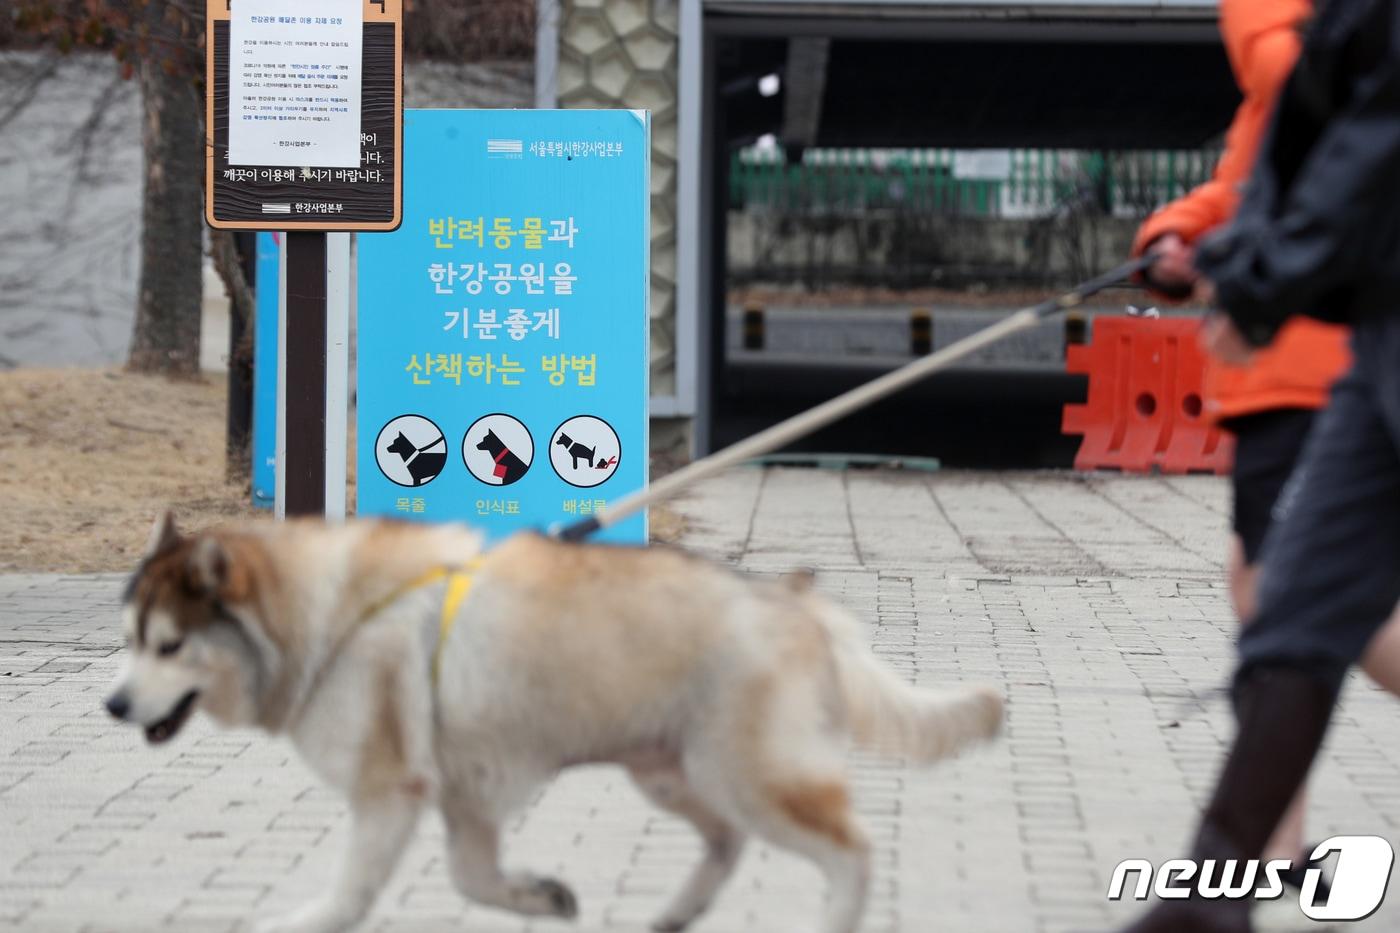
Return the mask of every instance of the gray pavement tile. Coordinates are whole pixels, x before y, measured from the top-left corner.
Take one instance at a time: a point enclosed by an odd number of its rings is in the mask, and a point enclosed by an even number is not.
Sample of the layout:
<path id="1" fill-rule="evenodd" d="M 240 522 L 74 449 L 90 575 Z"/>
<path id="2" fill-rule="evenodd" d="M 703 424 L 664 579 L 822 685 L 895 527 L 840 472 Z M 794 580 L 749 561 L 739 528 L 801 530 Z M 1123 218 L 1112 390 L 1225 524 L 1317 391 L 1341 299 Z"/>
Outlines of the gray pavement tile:
<path id="1" fill-rule="evenodd" d="M 1232 727 L 1222 683 L 1230 666 L 1235 628 L 1218 564 L 1228 519 L 1228 491 L 1218 478 L 1038 473 L 980 474 L 743 468 L 702 484 L 676 502 L 687 521 L 685 545 L 755 574 L 814 567 L 818 586 L 854 611 L 874 650 L 905 677 L 927 687 L 984 681 L 1002 685 L 1011 705 L 1004 739 L 931 770 L 913 770 L 860 753 L 851 760 L 857 808 L 876 847 L 870 909 L 863 931 L 1038 933 L 1111 929 L 1141 909 L 1105 900 L 1107 878 L 1123 857 L 1162 859 L 1181 854 Z M 97 703 L 119 660 L 116 604 L 123 576 L 24 575 L 0 577 L 0 927 L 43 931 L 246 930 L 248 919 L 294 907 L 328 883 L 345 836 L 345 808 L 282 745 L 253 735 L 221 734 L 198 722 L 170 748 L 154 750 L 107 722 Z M 506 862 L 561 874 L 582 898 L 581 931 L 640 930 L 671 896 L 700 852 L 689 828 L 646 805 L 622 774 L 590 767 L 567 774 L 511 826 Z M 1400 708 L 1389 695 L 1354 678 L 1311 784 L 1310 839 L 1341 831 L 1400 835 Z M 364 929 L 371 931 L 532 931 L 552 928 L 461 902 L 444 876 L 440 824 L 429 819 Z M 755 844 L 699 931 L 809 931 L 823 899 L 818 872 L 787 854 Z M 1272 905 L 1260 929 L 1296 933 L 1311 929 L 1294 907 Z M 1400 926 L 1400 900 L 1350 929 L 1382 931 Z"/>

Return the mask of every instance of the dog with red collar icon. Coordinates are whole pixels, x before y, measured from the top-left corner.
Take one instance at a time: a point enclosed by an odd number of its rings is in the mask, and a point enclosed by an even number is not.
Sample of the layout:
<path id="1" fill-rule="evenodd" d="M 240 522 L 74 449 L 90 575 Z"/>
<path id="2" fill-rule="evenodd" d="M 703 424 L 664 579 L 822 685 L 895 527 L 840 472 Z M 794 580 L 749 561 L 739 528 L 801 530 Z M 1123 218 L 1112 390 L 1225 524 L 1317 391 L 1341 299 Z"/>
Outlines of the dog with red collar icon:
<path id="1" fill-rule="evenodd" d="M 528 469 L 528 464 L 510 450 L 508 446 L 499 438 L 493 430 L 488 430 L 476 447 L 479 450 L 487 452 L 493 459 L 495 463 L 493 475 L 500 480 L 500 485 L 510 485 L 522 477 Z"/>

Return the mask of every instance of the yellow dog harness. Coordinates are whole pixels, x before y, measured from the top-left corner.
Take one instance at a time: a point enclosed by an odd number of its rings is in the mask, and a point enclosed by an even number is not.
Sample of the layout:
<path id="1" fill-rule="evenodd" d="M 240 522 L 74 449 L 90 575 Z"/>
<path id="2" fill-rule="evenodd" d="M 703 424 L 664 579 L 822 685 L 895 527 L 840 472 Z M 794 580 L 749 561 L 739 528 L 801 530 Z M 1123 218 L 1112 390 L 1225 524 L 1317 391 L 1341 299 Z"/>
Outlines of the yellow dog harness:
<path id="1" fill-rule="evenodd" d="M 360 616 L 360 623 L 367 620 L 411 591 L 443 580 L 447 581 L 440 615 L 438 639 L 431 658 L 430 675 L 432 684 L 436 689 L 439 679 L 443 650 L 454 627 L 458 613 L 473 586 L 475 574 L 484 561 L 484 557 L 477 557 L 463 565 L 434 567 L 396 589 L 385 597 L 373 603 Z"/>

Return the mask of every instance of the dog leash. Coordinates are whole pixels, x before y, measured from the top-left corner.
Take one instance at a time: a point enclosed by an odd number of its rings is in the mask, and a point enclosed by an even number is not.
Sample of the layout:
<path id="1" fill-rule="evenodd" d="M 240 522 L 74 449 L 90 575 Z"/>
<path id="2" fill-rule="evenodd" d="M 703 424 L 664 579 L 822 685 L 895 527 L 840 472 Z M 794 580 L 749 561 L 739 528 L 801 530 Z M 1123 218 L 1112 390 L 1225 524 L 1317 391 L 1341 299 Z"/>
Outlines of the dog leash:
<path id="1" fill-rule="evenodd" d="M 434 567 L 396 588 L 385 596 L 373 602 L 357 617 L 352 631 L 412 591 L 443 580 L 447 581 L 439 620 L 438 639 L 433 651 L 430 664 L 430 681 L 435 690 L 439 682 L 443 651 L 456 622 L 458 612 L 473 587 L 476 573 L 484 561 L 484 556 L 479 556 L 460 566 L 445 565 Z"/>
<path id="2" fill-rule="evenodd" d="M 1079 305 L 1102 290 L 1128 281 L 1153 263 L 1157 256 L 1149 252 L 1079 285 L 1067 293 L 1023 309 L 936 352 L 901 367 L 686 466 L 619 500 L 600 514 L 551 530 L 552 536 L 576 543 L 652 504 L 667 499 L 683 489 L 746 460 L 764 455 L 904 388 L 985 347 Z"/>

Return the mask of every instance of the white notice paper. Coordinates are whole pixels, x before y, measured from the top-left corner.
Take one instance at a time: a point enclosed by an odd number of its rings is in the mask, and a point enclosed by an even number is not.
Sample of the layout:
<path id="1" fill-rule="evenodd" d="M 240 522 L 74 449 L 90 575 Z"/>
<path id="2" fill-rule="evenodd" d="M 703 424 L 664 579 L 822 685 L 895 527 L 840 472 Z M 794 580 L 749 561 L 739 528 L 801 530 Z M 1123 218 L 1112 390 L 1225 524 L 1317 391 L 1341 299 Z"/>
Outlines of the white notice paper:
<path id="1" fill-rule="evenodd" d="M 237 0 L 231 7 L 229 87 L 230 91 L 229 164 L 355 168 L 360 166 L 360 136 L 363 21 L 363 0 Z"/>

